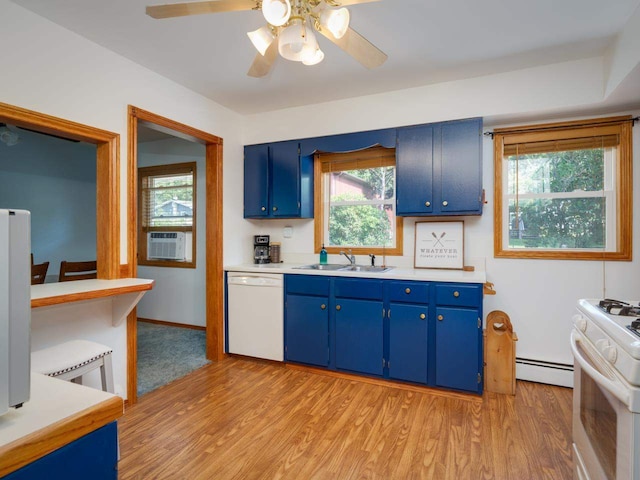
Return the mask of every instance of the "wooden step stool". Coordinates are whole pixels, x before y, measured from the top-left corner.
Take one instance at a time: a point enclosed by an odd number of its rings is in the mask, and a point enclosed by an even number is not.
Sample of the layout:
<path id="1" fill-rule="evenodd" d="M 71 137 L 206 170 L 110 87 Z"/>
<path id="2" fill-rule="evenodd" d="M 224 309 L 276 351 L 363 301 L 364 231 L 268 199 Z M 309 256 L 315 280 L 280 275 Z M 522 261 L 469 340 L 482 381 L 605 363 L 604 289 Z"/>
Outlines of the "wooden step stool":
<path id="1" fill-rule="evenodd" d="M 504 394 L 515 395 L 516 386 L 515 365 L 517 336 L 513 329 L 509 316 L 505 312 L 496 310 L 488 314 L 484 335 L 485 345 L 485 375 L 484 387 L 486 391 Z"/>

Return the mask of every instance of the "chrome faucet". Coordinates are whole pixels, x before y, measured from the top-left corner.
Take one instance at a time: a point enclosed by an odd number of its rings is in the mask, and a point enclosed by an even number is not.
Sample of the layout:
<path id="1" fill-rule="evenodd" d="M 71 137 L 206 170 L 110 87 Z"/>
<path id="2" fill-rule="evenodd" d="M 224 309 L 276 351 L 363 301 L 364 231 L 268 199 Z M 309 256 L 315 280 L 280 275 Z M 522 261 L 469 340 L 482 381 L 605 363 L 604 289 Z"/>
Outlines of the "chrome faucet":
<path id="1" fill-rule="evenodd" d="M 340 254 L 345 256 L 349 260 L 351 265 L 355 265 L 356 264 L 356 260 L 355 255 L 352 254 L 352 250 L 350 249 L 348 250 L 349 254 L 348 254 L 343 251 L 338 252 L 340 253 Z"/>

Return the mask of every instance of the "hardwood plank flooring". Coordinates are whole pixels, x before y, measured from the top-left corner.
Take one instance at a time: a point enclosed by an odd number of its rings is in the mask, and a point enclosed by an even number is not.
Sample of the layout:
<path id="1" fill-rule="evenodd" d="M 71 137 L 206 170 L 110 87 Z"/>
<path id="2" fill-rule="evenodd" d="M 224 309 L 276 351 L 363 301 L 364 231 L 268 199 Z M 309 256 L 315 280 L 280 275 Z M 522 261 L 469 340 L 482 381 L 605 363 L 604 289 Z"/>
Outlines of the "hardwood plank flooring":
<path id="1" fill-rule="evenodd" d="M 474 479 L 572 479 L 571 439 L 571 389 L 518 381 L 516 397 L 489 393 L 481 397 L 422 392 L 334 377 L 286 367 L 274 363 L 230 357 L 199 369 L 185 377 L 144 396 L 119 421 L 120 450 L 119 479 L 297 479 Z"/>

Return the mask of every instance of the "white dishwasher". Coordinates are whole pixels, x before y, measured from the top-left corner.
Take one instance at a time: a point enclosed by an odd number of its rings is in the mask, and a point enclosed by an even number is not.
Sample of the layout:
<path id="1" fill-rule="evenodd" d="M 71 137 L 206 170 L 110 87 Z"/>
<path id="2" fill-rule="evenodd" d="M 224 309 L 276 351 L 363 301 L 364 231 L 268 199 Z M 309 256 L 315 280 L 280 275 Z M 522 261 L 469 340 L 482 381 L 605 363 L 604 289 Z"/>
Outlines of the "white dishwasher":
<path id="1" fill-rule="evenodd" d="M 228 294 L 228 349 L 231 353 L 279 361 L 284 361 L 283 274 L 256 274 L 241 272 L 229 272 L 227 276 Z"/>

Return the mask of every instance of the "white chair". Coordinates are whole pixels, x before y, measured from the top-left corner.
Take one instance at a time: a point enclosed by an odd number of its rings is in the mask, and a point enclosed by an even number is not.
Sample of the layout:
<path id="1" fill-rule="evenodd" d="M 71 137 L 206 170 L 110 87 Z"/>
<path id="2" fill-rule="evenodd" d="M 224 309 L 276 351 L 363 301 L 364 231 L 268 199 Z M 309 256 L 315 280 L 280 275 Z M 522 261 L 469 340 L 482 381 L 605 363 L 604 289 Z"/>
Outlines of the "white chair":
<path id="1" fill-rule="evenodd" d="M 111 348 L 95 342 L 84 340 L 73 340 L 58 345 L 31 352 L 31 371 L 82 384 L 82 375 L 100 367 L 102 386 L 103 391 L 114 393 L 113 373 L 112 369 Z"/>

